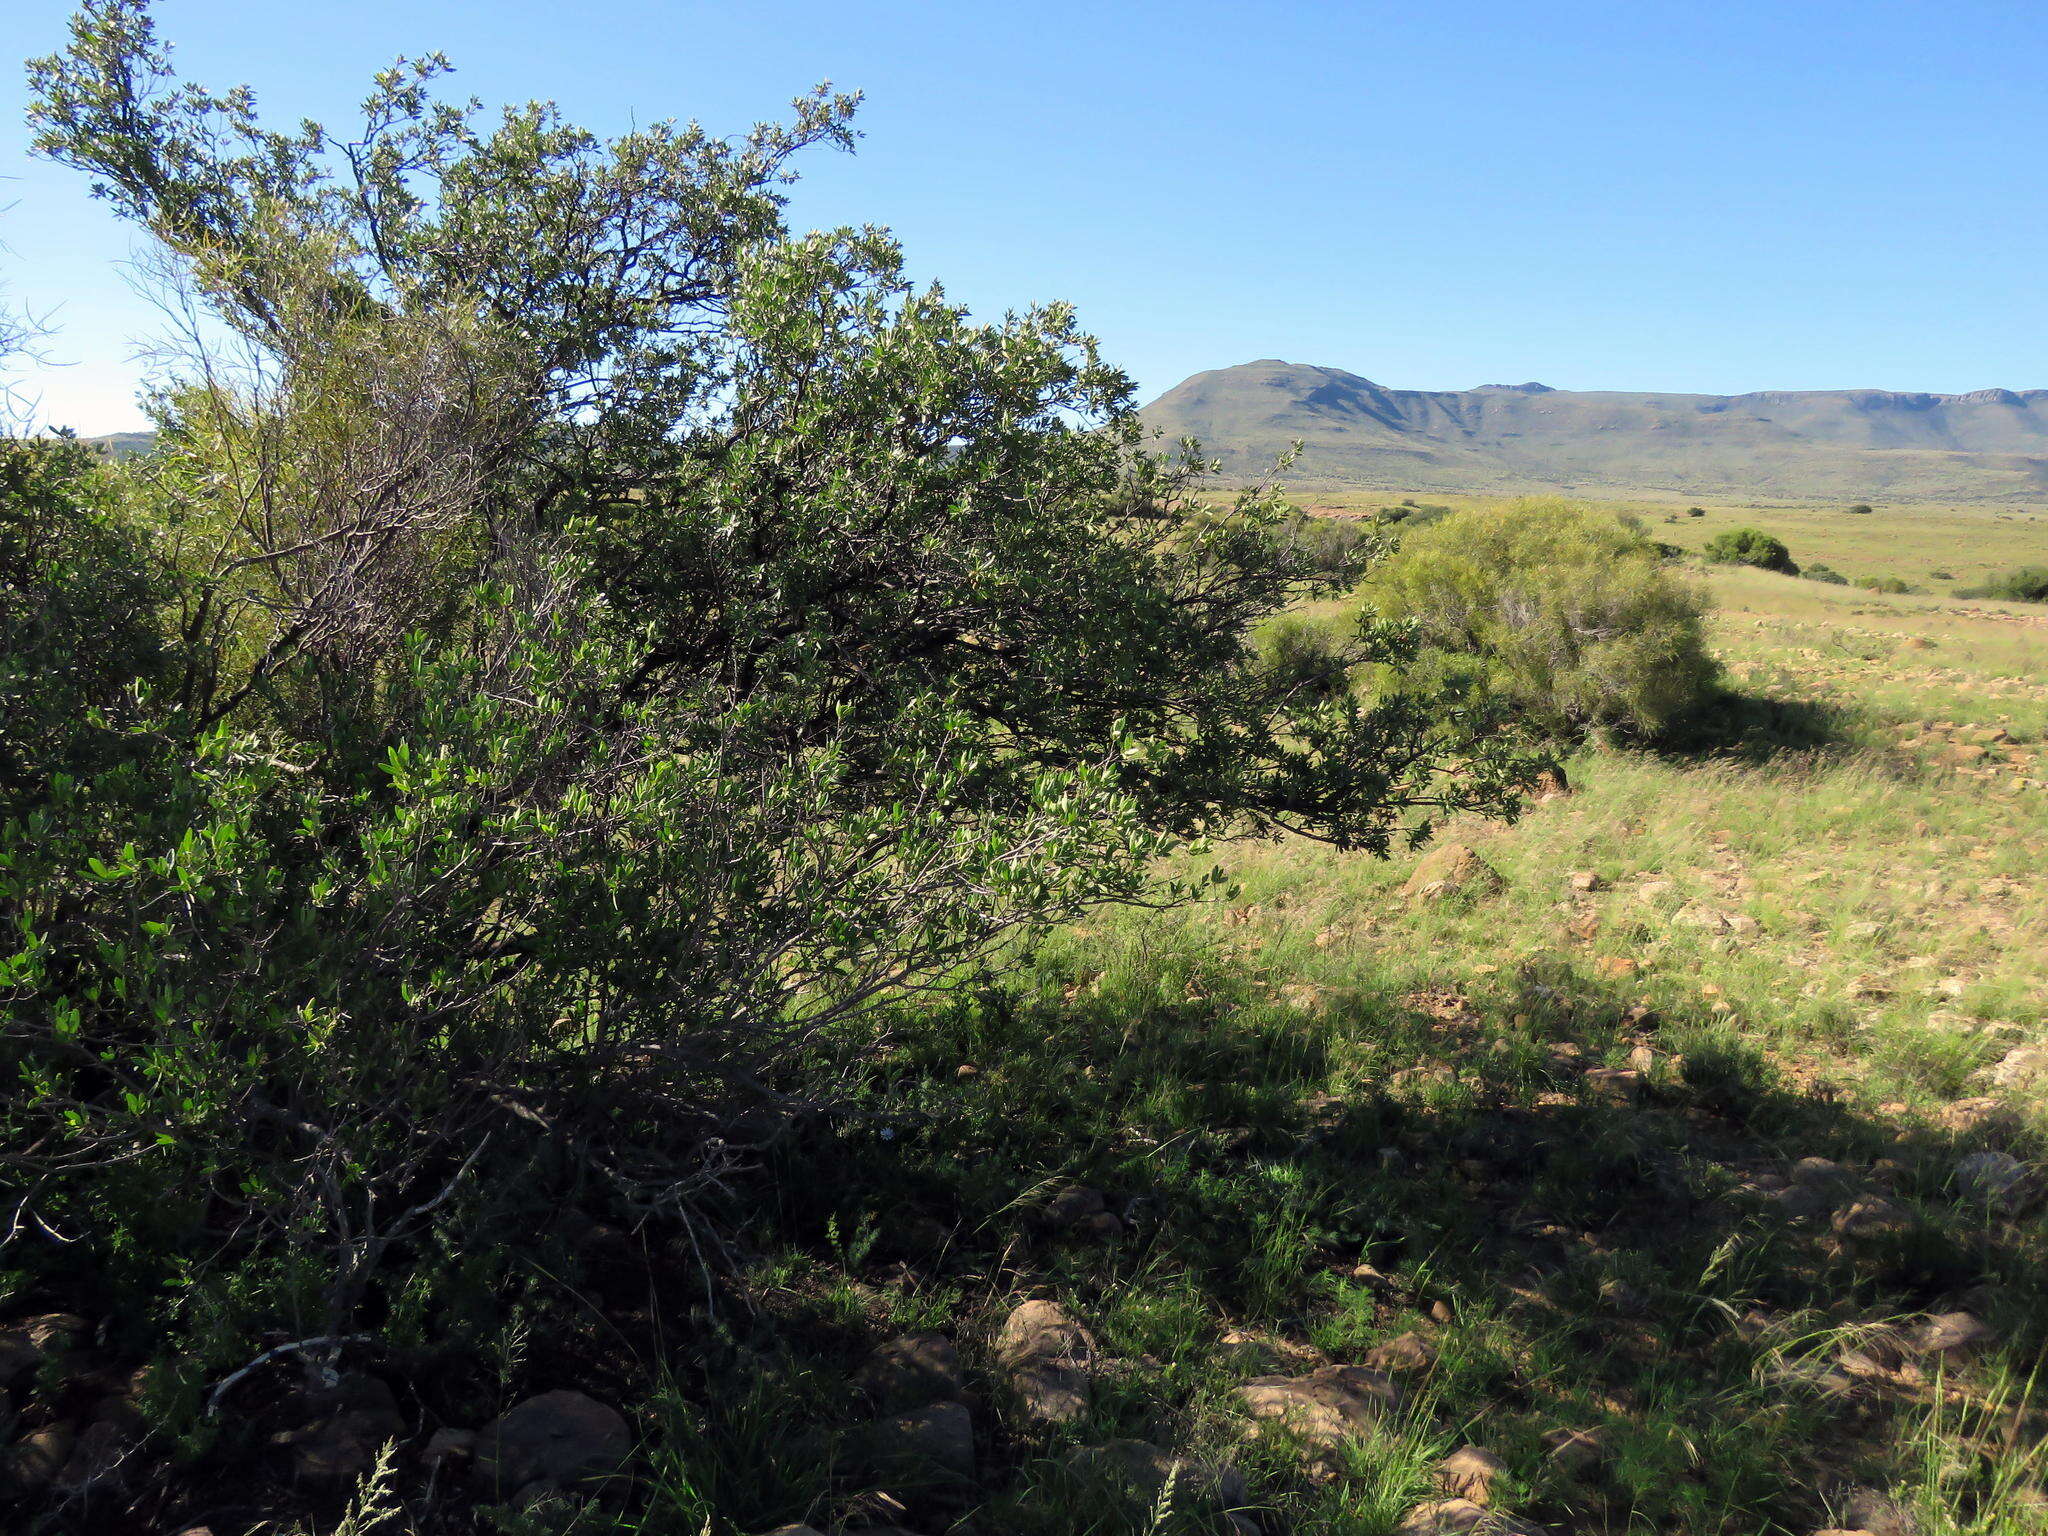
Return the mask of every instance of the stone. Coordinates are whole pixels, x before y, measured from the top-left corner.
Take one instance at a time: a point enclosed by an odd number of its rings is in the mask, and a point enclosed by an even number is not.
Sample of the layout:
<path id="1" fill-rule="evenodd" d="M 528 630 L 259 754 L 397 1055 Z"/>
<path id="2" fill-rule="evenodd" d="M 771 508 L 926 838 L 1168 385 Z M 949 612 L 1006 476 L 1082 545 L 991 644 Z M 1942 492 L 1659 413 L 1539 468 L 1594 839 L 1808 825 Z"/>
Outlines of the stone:
<path id="1" fill-rule="evenodd" d="M 1260 1429 L 1274 1425 L 1296 1436 L 1312 1453 L 1328 1452 L 1346 1440 L 1366 1434 L 1384 1414 L 1400 1406 L 1399 1388 L 1388 1374 L 1365 1366 L 1325 1366 L 1301 1377 L 1267 1376 L 1247 1380 L 1236 1391 Z"/>
<path id="2" fill-rule="evenodd" d="M 1417 1505 L 1406 1513 L 1395 1529 L 1395 1536 L 1546 1536 L 1543 1528 L 1490 1509 L 1470 1499 L 1454 1498 Z"/>
<path id="3" fill-rule="evenodd" d="M 1536 803 L 1544 803 L 1569 796 L 1572 792 L 1564 770 L 1554 766 L 1540 771 L 1531 782 L 1530 788 Z"/>
<path id="4" fill-rule="evenodd" d="M 1955 1180 L 1959 1195 L 1970 1203 L 2004 1211 L 2016 1209 L 2024 1201 L 2027 1172 L 2025 1165 L 2011 1155 L 1997 1151 L 1981 1151 L 1960 1159 L 1955 1168 Z"/>
<path id="5" fill-rule="evenodd" d="M 1915 1226 L 1913 1217 L 1905 1209 L 1879 1197 L 1871 1196 L 1854 1200 L 1833 1215 L 1832 1228 L 1838 1236 L 1851 1240 L 1864 1240 L 1905 1233 Z"/>
<path id="6" fill-rule="evenodd" d="M 1827 1187 L 1841 1184 L 1849 1178 L 1848 1171 L 1832 1160 L 1815 1156 L 1798 1159 L 1787 1172 L 1794 1183 Z"/>
<path id="7" fill-rule="evenodd" d="M 1508 1471 L 1507 1464 L 1495 1454 L 1482 1448 L 1466 1445 L 1437 1464 L 1436 1475 L 1437 1484 L 1448 1494 L 1482 1505 L 1489 1504 L 1491 1483 Z"/>
<path id="8" fill-rule="evenodd" d="M 1418 1334 L 1411 1331 L 1373 1347 L 1364 1357 L 1365 1365 L 1379 1371 L 1425 1371 L 1435 1364 L 1438 1352 L 1435 1346 Z"/>
<path id="9" fill-rule="evenodd" d="M 123 1481 L 123 1472 L 136 1446 L 136 1438 L 122 1422 L 104 1418 L 87 1426 L 79 1435 L 58 1479 L 59 1486 L 74 1494 L 89 1494 L 117 1485 Z"/>
<path id="10" fill-rule="evenodd" d="M 2007 1088 L 2026 1087 L 2048 1076 L 2048 1047 L 2022 1046 L 2010 1052 L 1990 1069 L 1989 1076 L 1994 1085 Z"/>
<path id="11" fill-rule="evenodd" d="M 1638 1316 L 1648 1310 L 1648 1298 L 1638 1289 L 1624 1279 L 1611 1277 L 1602 1281 L 1598 1289 L 1599 1301 L 1603 1307 L 1625 1316 Z"/>
<path id="12" fill-rule="evenodd" d="M 1097 1351 L 1091 1334 L 1055 1303 L 1045 1300 L 1023 1302 L 1006 1320 L 996 1340 L 996 1361 L 1029 1417 L 1045 1423 L 1069 1423 L 1087 1410 Z"/>
<path id="13" fill-rule="evenodd" d="M 1503 890 L 1505 883 L 1497 872 L 1469 846 L 1461 843 L 1447 843 L 1433 849 L 1423 857 L 1398 894 L 1413 901 L 1429 900 L 1460 893 L 1491 895 Z"/>
<path id="14" fill-rule="evenodd" d="M 1993 1329 L 1967 1310 L 1929 1315 L 1906 1339 L 1907 1347 L 1917 1354 L 1938 1356 L 1948 1359 L 1965 1358 L 1993 1340 Z"/>
<path id="15" fill-rule="evenodd" d="M 0 1389 L 4 1389 L 40 1366 L 48 1356 L 73 1346 L 90 1331 L 85 1319 L 71 1314 L 55 1313 L 25 1319 L 0 1329 Z"/>
<path id="16" fill-rule="evenodd" d="M 1560 1469 L 1572 1475 L 1583 1476 L 1597 1467 L 1605 1457 L 1605 1437 L 1599 1429 L 1580 1429 L 1560 1428 L 1544 1433 L 1543 1439 L 1549 1460 Z"/>
<path id="17" fill-rule="evenodd" d="M 1077 1449 L 1068 1459 L 1068 1466 L 1080 1475 L 1123 1484 L 1151 1505 L 1161 1496 L 1171 1475 L 1177 1492 L 1186 1499 L 1231 1507 L 1244 1503 L 1247 1491 L 1243 1478 L 1233 1467 L 1212 1465 L 1179 1457 L 1149 1443 L 1133 1439 L 1121 1439 Z"/>
<path id="18" fill-rule="evenodd" d="M 580 1392 L 559 1389 L 524 1400 L 477 1434 L 471 1478 L 483 1489 L 501 1494 L 544 1480 L 567 1486 L 614 1476 L 623 1470 L 634 1451 L 628 1424 L 616 1410 Z"/>
<path id="19" fill-rule="evenodd" d="M 341 1483 L 355 1481 L 371 1470 L 382 1446 L 405 1435 L 406 1425 L 390 1386 L 379 1378 L 353 1373 L 342 1376 L 336 1387 L 306 1394 L 301 1405 L 314 1410 L 315 1416 L 298 1428 L 275 1437 L 273 1442 L 291 1446 L 294 1473 L 300 1478 L 320 1482 Z"/>
<path id="20" fill-rule="evenodd" d="M 1120 1218 L 1112 1212 L 1102 1211 L 1084 1218 L 1073 1225 L 1069 1230 L 1078 1239 L 1095 1242 L 1113 1242 L 1123 1235 L 1124 1225 Z"/>
<path id="21" fill-rule="evenodd" d="M 27 1499 L 41 1493 L 54 1481 L 71 1456 L 77 1434 L 70 1424 L 58 1423 L 33 1430 L 22 1436 L 0 1456 L 0 1498 Z"/>
<path id="22" fill-rule="evenodd" d="M 468 1429 L 444 1427 L 433 1431 L 421 1455 L 421 1460 L 431 1468 L 444 1462 L 456 1460 L 466 1460 L 473 1455 L 478 1437 L 476 1432 Z"/>
<path id="23" fill-rule="evenodd" d="M 1583 1073 L 1583 1081 L 1594 1098 L 1601 1102 L 1617 1105 L 1631 1105 L 1641 1098 L 1645 1085 L 1643 1073 L 1635 1069 L 1595 1067 Z"/>
<path id="24" fill-rule="evenodd" d="M 1104 1213 L 1106 1209 L 1105 1197 L 1099 1190 L 1083 1187 L 1072 1187 L 1063 1191 L 1052 1199 L 1046 1207 L 1045 1216 L 1049 1225 L 1056 1229 L 1066 1229 L 1085 1219 Z"/>
<path id="25" fill-rule="evenodd" d="M 1595 871 L 1582 870 L 1572 872 L 1569 878 L 1570 890 L 1581 893 L 1592 893 L 1607 889 L 1609 883 Z"/>
<path id="26" fill-rule="evenodd" d="M 1918 1524 L 1911 1514 L 1875 1489 L 1860 1487 L 1848 1490 L 1842 1497 L 1841 1513 L 1846 1526 L 1871 1536 L 1919 1536 Z"/>
<path id="27" fill-rule="evenodd" d="M 959 1400 L 964 1388 L 956 1347 L 950 1340 L 934 1332 L 903 1336 L 877 1347 L 856 1374 L 855 1385 L 883 1413 L 898 1412 L 940 1401 Z"/>
<path id="28" fill-rule="evenodd" d="M 972 1417 L 965 1405 L 957 1402 L 942 1402 L 911 1412 L 886 1416 L 869 1425 L 861 1437 L 873 1466 L 881 1472 L 909 1478 L 972 1481 L 975 1469 L 975 1447 Z"/>

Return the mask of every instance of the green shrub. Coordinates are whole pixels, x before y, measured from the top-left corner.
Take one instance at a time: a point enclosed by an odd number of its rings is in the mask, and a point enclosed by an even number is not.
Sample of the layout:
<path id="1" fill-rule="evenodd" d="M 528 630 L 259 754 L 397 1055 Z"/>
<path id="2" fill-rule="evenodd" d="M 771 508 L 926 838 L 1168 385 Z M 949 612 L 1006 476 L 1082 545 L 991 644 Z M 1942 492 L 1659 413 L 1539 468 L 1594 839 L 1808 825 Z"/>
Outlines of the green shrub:
<path id="1" fill-rule="evenodd" d="M 1848 585 L 1848 578 L 1824 563 L 1814 563 L 1803 568 L 1800 574 L 1808 579 L 1825 584 Z"/>
<path id="2" fill-rule="evenodd" d="M 1687 508 L 1686 515 L 1690 517 L 1697 518 L 1706 516 L 1706 509 L 1697 506 Z"/>
<path id="3" fill-rule="evenodd" d="M 1798 570 L 1786 545 L 1775 537 L 1754 528 L 1744 527 L 1720 532 L 1705 547 L 1704 556 L 1710 563 L 1741 564 L 1785 574 L 1797 574 Z"/>
<path id="4" fill-rule="evenodd" d="M 1891 595 L 1900 595 L 1916 593 L 1924 590 L 1900 578 L 1891 576 L 1867 576 L 1855 579 L 1853 585 L 1861 589 Z"/>
<path id="5" fill-rule="evenodd" d="M 1274 621 L 1261 635 L 1261 658 L 1272 677 L 1304 699 L 1334 699 L 1349 692 L 1349 670 L 1358 660 L 1330 622 L 1290 614 Z"/>
<path id="6" fill-rule="evenodd" d="M 1870 504 L 1860 503 L 1849 506 L 1848 513 L 1856 515 L 1868 515 L 1874 513 L 1874 507 Z"/>
<path id="7" fill-rule="evenodd" d="M 1476 664 L 1490 691 L 1560 735 L 1601 728 L 1637 736 L 1654 736 L 1681 723 L 1715 696 L 1717 669 L 1706 648 L 1704 593 L 1665 566 L 1658 547 L 1635 526 L 1560 499 L 1533 499 L 1499 509 L 1462 511 L 1408 538 L 1366 584 L 1368 605 L 1379 617 L 1412 624 L 1439 664 L 1451 670 Z"/>
<path id="8" fill-rule="evenodd" d="M 665 124 L 601 142 L 536 104 L 485 120 L 433 99 L 434 61 L 379 75 L 360 137 L 263 129 L 248 95 L 181 88 L 138 0 L 95 0 L 74 20 L 71 50 L 33 65 L 40 150 L 92 174 L 210 304 L 212 326 L 261 355 L 236 388 L 172 388 L 126 522 L 115 476 L 63 446 L 0 453 L 0 742 L 8 780 L 0 820 L 0 1178 L 36 1284 L 115 1295 L 125 1328 L 183 1327 L 206 1371 L 254 1338 L 434 1326 L 451 1304 L 421 1255 L 516 1249 L 574 1205 L 697 1238 L 734 1155 L 827 1100 L 889 1001 L 966 978 L 1002 943 L 1101 902 L 1186 895 L 1154 880 L 1158 854 L 1188 839 L 1299 830 L 1374 853 L 1438 814 L 1505 811 L 1532 766 L 1529 745 L 1462 700 L 1417 685 L 1364 701 L 1310 685 L 1328 653 L 1290 639 L 1279 667 L 1258 646 L 1267 621 L 1348 587 L 1361 547 L 1306 549 L 1281 500 L 1259 491 L 1208 507 L 1199 455 L 1147 456 L 1131 388 L 1060 305 L 985 324 L 904 278 L 901 251 L 874 229 L 795 237 L 780 218 L 791 155 L 849 137 L 850 100 L 821 95 L 735 142 Z M 1342 663 L 1405 660 L 1406 635 L 1359 625 Z"/>
<path id="9" fill-rule="evenodd" d="M 2031 603 L 2048 603 L 2048 566 L 2018 567 L 1995 576 L 1980 585 L 1959 591 L 1957 595 L 1961 597 Z"/>

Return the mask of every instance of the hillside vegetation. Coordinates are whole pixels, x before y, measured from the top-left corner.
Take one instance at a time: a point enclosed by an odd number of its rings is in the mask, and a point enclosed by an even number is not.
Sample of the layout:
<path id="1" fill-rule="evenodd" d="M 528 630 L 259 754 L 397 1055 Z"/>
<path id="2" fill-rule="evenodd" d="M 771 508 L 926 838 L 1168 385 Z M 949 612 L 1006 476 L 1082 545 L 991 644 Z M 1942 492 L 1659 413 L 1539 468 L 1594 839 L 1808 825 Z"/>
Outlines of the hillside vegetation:
<path id="1" fill-rule="evenodd" d="M 1194 436 L 1238 479 L 1256 479 L 1297 440 L 1304 445 L 1292 478 L 1307 486 L 1499 494 L 1539 488 L 1600 495 L 1742 496 L 2018 504 L 2048 499 L 2048 390 L 1985 390 L 1958 396 L 1866 390 L 1762 392 L 1738 396 L 1557 390 L 1536 384 L 1457 391 L 1391 389 L 1342 370 L 1268 359 L 1196 374 L 1144 407 L 1143 419 L 1170 439 Z"/>
<path id="2" fill-rule="evenodd" d="M 1558 500 L 1310 509 L 1149 451 L 1129 386 L 1062 305 L 984 322 L 907 280 L 881 231 L 791 232 L 779 192 L 804 150 L 849 145 L 854 100 L 820 91 L 739 139 L 663 122 L 605 142 L 536 103 L 493 116 L 438 99 L 439 58 L 387 70 L 351 129 L 266 128 L 249 93 L 180 83 L 143 0 L 90 0 L 63 51 L 31 65 L 39 150 L 91 176 L 209 312 L 145 454 L 114 455 L 65 436 L 0 439 L 0 1524 L 29 1536 L 1636 1536 L 2011 1536 L 2048 1529 L 2043 1083 L 2048 1083 L 2048 674 L 2042 606 L 1823 582 L 1813 572 L 1980 583 L 2042 563 L 2031 526 L 1980 516 L 1982 548 L 1882 508 L 1788 524 L 1751 507 L 1641 512 Z"/>

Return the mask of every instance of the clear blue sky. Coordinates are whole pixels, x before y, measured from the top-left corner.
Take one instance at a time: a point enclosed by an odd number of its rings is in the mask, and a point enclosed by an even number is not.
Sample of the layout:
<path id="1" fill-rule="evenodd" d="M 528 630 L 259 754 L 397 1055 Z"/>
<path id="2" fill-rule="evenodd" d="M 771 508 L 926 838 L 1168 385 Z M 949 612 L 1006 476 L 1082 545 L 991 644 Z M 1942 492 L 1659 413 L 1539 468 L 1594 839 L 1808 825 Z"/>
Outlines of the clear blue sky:
<path id="1" fill-rule="evenodd" d="M 1343 367 L 1395 385 L 1451 388 L 1535 378 L 1559 387 L 1711 391 L 1860 386 L 1947 391 L 2047 386 L 2048 5 L 2039 0 L 1734 0 L 1730 3 L 1169 3 L 816 3 L 812 0 L 364 0 L 292 7 L 249 0 L 161 0 L 157 14 L 185 72 L 216 87 L 247 81 L 278 119 L 345 122 L 371 71 L 399 52 L 447 51 L 459 68 L 452 86 L 490 102 L 545 96 L 599 130 L 672 115 L 735 131 L 822 78 L 869 93 L 858 156 L 814 155 L 792 209 L 799 223 L 883 222 L 904 239 L 914 268 L 981 310 L 1067 297 L 1150 396 L 1194 371 L 1270 355 Z M 47 416 L 95 432 L 135 425 L 133 344 L 163 327 L 122 276 L 135 245 L 69 172 L 25 158 L 18 70 L 0 77 L 1 288 L 14 304 L 55 313 L 54 357 L 75 364 L 37 377 Z M 46 52 L 61 40 L 62 0 L 6 0 L 6 53 Z"/>

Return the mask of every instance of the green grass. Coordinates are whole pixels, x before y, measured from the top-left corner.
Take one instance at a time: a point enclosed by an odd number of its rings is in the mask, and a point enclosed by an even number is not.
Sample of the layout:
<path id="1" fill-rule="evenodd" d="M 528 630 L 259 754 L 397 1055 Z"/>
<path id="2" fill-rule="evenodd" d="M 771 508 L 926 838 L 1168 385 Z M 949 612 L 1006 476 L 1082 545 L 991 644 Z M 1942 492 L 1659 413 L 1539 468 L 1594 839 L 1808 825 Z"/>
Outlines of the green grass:
<path id="1" fill-rule="evenodd" d="M 1533 807 L 1519 824 L 1448 827 L 1502 874 L 1499 893 L 1413 904 L 1398 895 L 1413 856 L 1382 863 L 1295 841 L 1224 849 L 1235 894 L 1197 908 L 1097 915 L 955 999 L 903 1012 L 885 1038 L 845 1046 L 842 1097 L 793 1123 L 706 1217 L 729 1234 L 725 1264 L 627 1238 L 584 1255 L 581 1275 L 534 1325 L 548 1368 L 636 1410 L 645 1475 L 631 1499 L 500 1517 L 498 1529 L 735 1536 L 787 1523 L 1037 1536 L 1226 1532 L 1221 1506 L 1083 1480 L 1067 1463 L 1078 1447 L 1132 1438 L 1245 1475 L 1243 1515 L 1258 1530 L 1384 1536 L 1434 1491 L 1434 1465 L 1459 1445 L 1483 1445 L 1508 1463 L 1495 1502 L 1552 1530 L 1696 1536 L 1802 1535 L 1837 1519 L 1854 1488 L 1882 1492 L 1931 1536 L 2010 1536 L 2048 1530 L 2040 1353 L 2048 1341 L 2048 1248 L 2038 1207 L 2011 1216 L 1958 1196 L 1957 1158 L 1986 1146 L 2038 1161 L 2048 1126 L 2039 1099 L 1993 1087 L 1985 1071 L 2014 1046 L 2048 1042 L 2048 903 L 2038 853 L 2048 842 L 2048 636 L 2011 608 L 1869 594 L 1743 570 L 1712 575 L 1740 729 L 1721 750 L 1688 756 L 1590 749 L 1568 764 L 1574 794 Z M 877 1343 L 928 1329 L 958 1342 L 977 1427 L 973 1483 L 877 1478 L 859 1460 L 856 1369 Z M 1405 1406 L 1311 1477 L 1290 1445 L 1247 1436 L 1234 1388 L 1249 1376 L 1353 1362 L 1406 1333 L 1426 1340 L 1433 1361 L 1401 1372 Z M 1068 1306 L 1111 1360 L 1080 1423 L 1037 1426 L 1007 1391 L 991 1343 L 1012 1305 L 1042 1295 Z M 1910 1217 L 1907 1231 L 1848 1240 L 1776 1195 L 1794 1162 L 1817 1156 Z M 1954 1308 L 1981 1314 L 1997 1342 L 1939 1371 L 1888 1366 L 1890 1330 Z M 1054 1233 L 1039 1216 L 1050 1194 L 1076 1183 L 1103 1191 L 1125 1230 L 1107 1243 Z M 1741 508 L 1809 556 L 1855 571 L 1860 532 L 1837 544 Z M 1557 1431 L 1597 1431 L 1605 1454 L 1584 1476 L 1548 1454 Z M 1643 1071 L 1640 1097 L 1606 1094 L 1587 1067 Z M 1942 556 L 1959 575 L 2023 555 Z"/>

